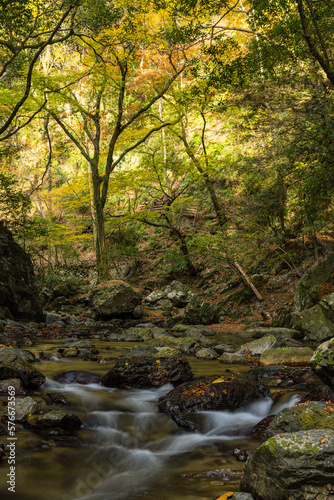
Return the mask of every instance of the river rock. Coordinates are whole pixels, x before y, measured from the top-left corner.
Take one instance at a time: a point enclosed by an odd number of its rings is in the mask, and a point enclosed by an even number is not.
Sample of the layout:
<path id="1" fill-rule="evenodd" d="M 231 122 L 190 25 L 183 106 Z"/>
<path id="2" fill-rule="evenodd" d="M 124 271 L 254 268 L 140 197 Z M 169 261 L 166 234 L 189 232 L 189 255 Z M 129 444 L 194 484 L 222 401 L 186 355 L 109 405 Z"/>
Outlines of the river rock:
<path id="1" fill-rule="evenodd" d="M 234 411 L 255 401 L 268 395 L 267 389 L 254 378 L 246 375 L 225 375 L 221 377 L 211 376 L 198 381 L 185 384 L 174 389 L 164 396 L 159 399 L 158 405 L 161 412 L 169 414 L 188 413 L 203 411 L 216 411 L 227 410 Z"/>
<path id="2" fill-rule="evenodd" d="M 107 339 L 110 342 L 143 342 L 144 339 L 139 335 L 134 334 L 126 332 L 127 333 L 117 334 L 115 333 L 108 336 Z"/>
<path id="3" fill-rule="evenodd" d="M 240 346 L 240 350 L 249 350 L 251 354 L 255 355 L 259 355 L 268 350 L 272 348 L 275 348 L 279 346 L 279 344 L 275 336 L 271 335 L 270 335 L 257 339 L 247 343 Z"/>
<path id="4" fill-rule="evenodd" d="M 253 358 L 244 354 L 237 352 L 236 353 L 224 352 L 219 359 L 219 362 L 225 364 L 239 364 L 244 365 L 251 364 L 254 362 Z"/>
<path id="5" fill-rule="evenodd" d="M 334 337 L 328 341 L 323 343 L 317 348 L 312 357 L 310 361 L 311 368 L 317 377 L 318 377 L 334 391 Z"/>
<path id="6" fill-rule="evenodd" d="M 0 318 L 4 319 L 6 318 L 29 321 L 44 321 L 44 317 L 42 305 L 36 285 L 35 277 L 32 263 L 28 255 L 14 240 L 12 235 L 8 229 L 6 229 L 2 221 L 0 221 Z"/>
<path id="7" fill-rule="evenodd" d="M 262 338 L 266 336 L 275 336 L 276 339 L 280 340 L 290 338 L 296 339 L 301 338 L 301 334 L 299 330 L 290 328 L 274 327 L 258 327 L 254 328 L 250 328 L 243 331 L 240 335 L 242 337 L 257 339 Z"/>
<path id="8" fill-rule="evenodd" d="M 142 340 L 150 340 L 154 337 L 153 336 L 152 330 L 155 328 L 153 324 L 152 326 L 148 327 L 138 327 L 140 326 L 128 328 L 126 332 L 126 335 L 136 337 L 134 338 L 139 338 Z"/>
<path id="9" fill-rule="evenodd" d="M 0 394 L 8 394 L 8 389 L 9 387 L 14 388 L 15 394 L 18 395 L 26 395 L 26 391 L 23 389 L 23 385 L 20 379 L 16 378 L 8 380 L 0 380 Z"/>
<path id="10" fill-rule="evenodd" d="M 22 422 L 26 421 L 29 415 L 34 413 L 36 412 L 38 408 L 38 404 L 37 403 L 33 398 L 29 397 L 26 397 L 21 399 L 17 398 L 15 402 L 15 421 Z"/>
<path id="11" fill-rule="evenodd" d="M 196 357 L 202 359 L 207 359 L 214 360 L 218 358 L 219 356 L 219 355 L 214 349 L 208 348 L 202 348 L 196 352 Z"/>
<path id="12" fill-rule="evenodd" d="M 67 412 L 63 410 L 52 410 L 45 413 L 38 415 L 28 415 L 27 421 L 29 425 L 37 430 L 41 429 L 56 428 L 61 428 L 70 431 L 81 427 L 81 420 L 77 415 Z"/>
<path id="13" fill-rule="evenodd" d="M 215 331 L 211 328 L 207 326 L 203 325 L 194 325 L 189 328 L 184 332 L 184 336 L 196 338 L 196 335 L 205 336 L 213 336 L 215 335 Z"/>
<path id="14" fill-rule="evenodd" d="M 129 284 L 121 280 L 117 280 L 110 282 L 108 290 L 102 296 L 97 296 L 95 299 L 95 308 L 99 316 L 104 319 L 107 319 L 132 316 L 135 308 L 141 303 L 142 295 Z"/>
<path id="15" fill-rule="evenodd" d="M 179 350 L 186 353 L 196 345 L 196 340 L 190 337 L 184 338 L 176 338 L 168 336 L 159 336 L 149 342 L 150 345 L 156 347 L 171 347 Z"/>
<path id="16" fill-rule="evenodd" d="M 301 277 L 297 286 L 294 299 L 294 312 L 298 313 L 306 309 L 310 309 L 312 307 L 318 302 L 320 294 L 320 285 L 331 277 L 334 271 L 334 253 L 328 253 L 323 260 L 319 261 Z"/>
<path id="17" fill-rule="evenodd" d="M 174 357 L 162 357 L 158 355 L 159 357 L 152 356 L 144 357 L 132 357 L 134 358 L 125 357 L 117 360 L 116 365 L 102 377 L 101 384 L 108 387 L 118 387 L 122 388 L 133 387 L 140 388 L 159 387 L 167 383 L 179 384 L 191 380 L 193 377 L 189 363 L 186 358 L 182 356 Z"/>
<path id="18" fill-rule="evenodd" d="M 6 356 L 6 352 L 8 354 L 12 353 L 20 357 L 29 363 L 36 361 L 36 357 L 33 353 L 28 350 L 16 348 L 0 348 L 0 353 L 3 352 Z"/>
<path id="19" fill-rule="evenodd" d="M 304 366 L 308 365 L 313 355 L 313 350 L 308 347 L 297 348 L 293 347 L 284 347 L 282 348 L 270 349 L 261 354 L 260 359 L 260 364 L 263 366 L 279 365 L 294 366 Z"/>
<path id="20" fill-rule="evenodd" d="M 264 435 L 264 439 L 267 439 L 281 432 L 286 433 L 295 432 L 303 430 L 316 429 L 330 429 L 334 431 L 334 409 L 332 405 L 324 402 L 317 402 L 313 402 L 298 404 L 292 407 L 286 408 L 282 410 L 278 413 L 270 424 Z"/>
<path id="21" fill-rule="evenodd" d="M 92 373 L 80 371 L 71 371 L 69 372 L 57 374 L 55 378 L 60 382 L 67 384 L 71 384 L 75 383 L 84 385 L 91 384 L 98 384 L 100 381 L 100 377 L 97 375 Z"/>
<path id="22" fill-rule="evenodd" d="M 8 353 L 9 349 L 1 349 L 0 354 L 0 379 L 18 378 L 22 381 L 24 388 L 34 390 L 41 386 L 45 381 L 45 376 L 37 370 L 29 363 L 25 361 L 19 356 L 13 352 L 9 352 Z"/>
<path id="23" fill-rule="evenodd" d="M 334 495 L 333 473 L 334 447 L 334 431 L 323 429 L 318 430 L 314 429 L 292 433 L 283 433 L 273 436 L 260 446 L 252 457 L 246 462 L 240 488 L 242 491 L 249 492 L 256 498 L 262 500 L 327 500 Z"/>
<path id="24" fill-rule="evenodd" d="M 141 346 L 136 346 L 128 351 L 124 356 L 130 358 L 135 357 L 145 357 L 157 355 L 159 351 L 155 348 L 151 346 L 145 345 Z"/>

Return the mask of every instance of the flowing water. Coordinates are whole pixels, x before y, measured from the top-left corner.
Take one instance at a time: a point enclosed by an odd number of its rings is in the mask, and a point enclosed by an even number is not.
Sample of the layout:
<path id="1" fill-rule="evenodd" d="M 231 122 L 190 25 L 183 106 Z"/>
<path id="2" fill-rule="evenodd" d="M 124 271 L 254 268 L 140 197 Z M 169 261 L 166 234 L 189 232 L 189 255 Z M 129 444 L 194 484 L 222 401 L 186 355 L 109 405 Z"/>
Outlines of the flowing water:
<path id="1" fill-rule="evenodd" d="M 75 433 L 76 439 L 54 440 L 21 428 L 17 428 L 17 441 L 16 500 L 168 500 L 195 500 L 204 499 L 211 500 L 227 491 L 237 491 L 243 463 L 237 461 L 233 455 L 233 448 L 249 448 L 260 445 L 249 438 L 247 431 L 263 418 L 297 402 L 299 396 L 291 395 L 280 402 L 274 402 L 269 398 L 254 403 L 248 407 L 238 411 L 201 412 L 199 416 L 199 429 L 196 433 L 180 430 L 167 415 L 158 413 L 157 399 L 172 389 L 171 385 L 149 390 L 125 390 L 105 388 L 97 384 L 84 385 L 60 383 L 49 377 L 42 388 L 43 392 L 63 394 L 70 403 L 69 409 L 79 414 L 84 426 Z M 96 373 L 103 374 L 109 369 L 95 363 L 78 361 L 44 362 L 37 367 L 51 377 L 55 371 L 68 371 L 78 369 L 89 371 L 88 365 L 94 366 Z M 2 474 L 0 481 L 0 499 L 13 498 L 13 494 L 8 492 L 5 475 L 6 464 L 1 464 Z M 222 364 L 217 371 L 217 364 L 215 373 L 222 373 Z"/>

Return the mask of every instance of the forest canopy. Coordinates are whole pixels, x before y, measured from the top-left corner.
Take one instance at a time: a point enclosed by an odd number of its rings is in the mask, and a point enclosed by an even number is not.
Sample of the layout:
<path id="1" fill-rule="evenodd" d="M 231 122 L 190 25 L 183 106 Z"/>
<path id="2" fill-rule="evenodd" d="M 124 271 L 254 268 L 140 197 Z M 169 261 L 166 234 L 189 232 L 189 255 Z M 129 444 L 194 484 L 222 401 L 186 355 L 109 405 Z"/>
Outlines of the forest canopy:
<path id="1" fill-rule="evenodd" d="M 39 264 L 61 265 L 73 262 L 93 262 L 100 277 L 107 277 L 113 267 L 154 255 L 161 255 L 161 273 L 197 275 L 203 267 L 219 267 L 223 261 L 231 266 L 248 265 L 268 251 L 277 251 L 293 265 L 294 256 L 287 253 L 291 242 L 310 243 L 316 254 L 321 236 L 331 237 L 333 229 L 334 155 L 333 87 L 334 83 L 334 21 L 332 0 L 226 1 L 222 2 L 186 0 L 181 2 L 153 0 L 132 2 L 128 0 L 14 1 L 2 0 L 0 4 L 0 215 Z"/>

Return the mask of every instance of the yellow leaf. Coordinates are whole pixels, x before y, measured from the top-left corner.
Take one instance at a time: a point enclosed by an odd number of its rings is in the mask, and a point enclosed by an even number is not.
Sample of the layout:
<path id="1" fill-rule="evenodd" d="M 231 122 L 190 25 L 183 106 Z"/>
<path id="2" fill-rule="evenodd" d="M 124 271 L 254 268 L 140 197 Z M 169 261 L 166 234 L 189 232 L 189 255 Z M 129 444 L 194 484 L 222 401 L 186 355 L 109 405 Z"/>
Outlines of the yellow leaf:
<path id="1" fill-rule="evenodd" d="M 160 360 L 158 358 L 156 361 L 157 364 L 160 364 Z"/>
<path id="2" fill-rule="evenodd" d="M 325 440 L 322 436 L 320 439 L 320 443 L 322 444 L 326 441 Z"/>
<path id="3" fill-rule="evenodd" d="M 219 500 L 226 500 L 231 497 L 234 493 L 235 492 L 229 492 L 225 494 L 218 498 L 216 499 Z"/>
<path id="4" fill-rule="evenodd" d="M 212 383 L 218 383 L 225 382 L 224 378 L 220 377 L 222 378 L 219 378 L 213 381 Z"/>

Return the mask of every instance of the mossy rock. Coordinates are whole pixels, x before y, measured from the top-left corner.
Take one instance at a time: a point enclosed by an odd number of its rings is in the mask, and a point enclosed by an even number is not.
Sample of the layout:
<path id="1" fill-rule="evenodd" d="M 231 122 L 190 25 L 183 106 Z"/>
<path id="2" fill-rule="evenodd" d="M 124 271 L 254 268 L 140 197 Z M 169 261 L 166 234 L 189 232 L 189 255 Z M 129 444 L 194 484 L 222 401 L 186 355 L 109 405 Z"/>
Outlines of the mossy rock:
<path id="1" fill-rule="evenodd" d="M 292 366 L 305 366 L 309 365 L 311 359 L 314 351 L 308 347 L 286 347 L 280 348 L 270 349 L 261 354 L 260 361 L 261 366 L 281 365 Z"/>
<path id="2" fill-rule="evenodd" d="M 330 429 L 334 431 L 334 410 L 333 406 L 324 402 L 313 401 L 306 404 L 298 404 L 292 407 L 286 408 L 279 412 L 269 426 L 263 437 L 267 439 L 277 434 L 282 433 L 313 429 Z"/>
<path id="3" fill-rule="evenodd" d="M 312 357 L 310 361 L 310 364 L 313 371 L 319 378 L 333 390 L 334 390 L 334 336 L 333 338 L 323 343 L 317 348 Z"/>
<path id="4" fill-rule="evenodd" d="M 312 429 L 289 433 L 280 433 L 270 438 L 257 449 L 255 453 L 245 464 L 243 478 L 240 486 L 241 490 L 253 494 L 254 498 L 261 500 L 324 500 L 333 498 L 334 492 L 333 476 L 334 446 L 334 431 L 326 429 Z"/>

